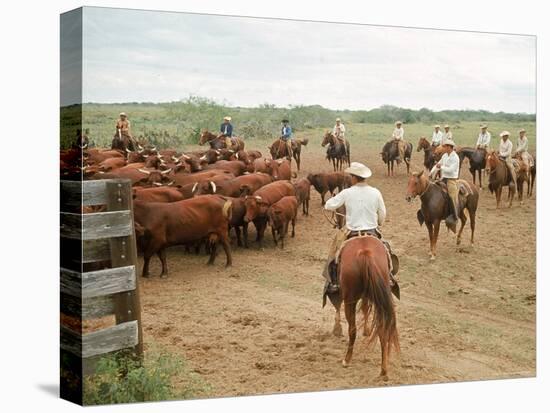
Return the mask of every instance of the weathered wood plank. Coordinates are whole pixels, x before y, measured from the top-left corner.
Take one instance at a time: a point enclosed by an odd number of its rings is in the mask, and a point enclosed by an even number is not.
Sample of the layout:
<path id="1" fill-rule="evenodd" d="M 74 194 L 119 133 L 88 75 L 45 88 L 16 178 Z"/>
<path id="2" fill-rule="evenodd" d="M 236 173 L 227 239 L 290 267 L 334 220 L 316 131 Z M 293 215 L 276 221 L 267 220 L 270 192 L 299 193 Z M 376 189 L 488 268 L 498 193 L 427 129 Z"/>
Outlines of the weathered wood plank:
<path id="1" fill-rule="evenodd" d="M 82 273 L 61 268 L 61 292 L 77 297 L 88 298 L 135 290 L 136 286 L 135 266 L 129 266 Z"/>
<path id="2" fill-rule="evenodd" d="M 61 213 L 61 224 L 60 231 L 62 237 L 70 238 L 74 239 L 91 240 L 106 238 L 127 236 L 133 233 L 131 211 L 122 211 L 93 213 L 89 214 Z"/>
<path id="3" fill-rule="evenodd" d="M 100 318 L 105 316 L 114 314 L 114 301 L 113 296 L 101 296 L 89 298 L 82 298 L 73 296 L 65 293 L 61 293 L 61 312 L 67 315 L 77 317 L 86 320 L 96 318 Z"/>
<path id="4" fill-rule="evenodd" d="M 98 240 L 88 240 L 83 242 L 82 249 L 82 263 L 88 263 L 92 262 L 109 260 L 111 255 L 110 251 L 109 240 L 107 239 L 102 239 Z"/>
<path id="5" fill-rule="evenodd" d="M 122 349 L 136 346 L 138 342 L 138 321 L 130 321 L 101 330 L 81 335 L 61 325 L 61 348 L 83 358 L 91 357 Z"/>
<path id="6" fill-rule="evenodd" d="M 110 179 L 106 180 L 69 181 L 62 180 L 60 184 L 61 186 L 60 190 L 62 210 L 65 210 L 64 206 L 71 207 L 89 206 L 98 205 L 103 205 L 107 203 L 107 198 L 106 185 L 109 183 L 116 183 L 114 184 L 130 182 L 128 179 Z"/>

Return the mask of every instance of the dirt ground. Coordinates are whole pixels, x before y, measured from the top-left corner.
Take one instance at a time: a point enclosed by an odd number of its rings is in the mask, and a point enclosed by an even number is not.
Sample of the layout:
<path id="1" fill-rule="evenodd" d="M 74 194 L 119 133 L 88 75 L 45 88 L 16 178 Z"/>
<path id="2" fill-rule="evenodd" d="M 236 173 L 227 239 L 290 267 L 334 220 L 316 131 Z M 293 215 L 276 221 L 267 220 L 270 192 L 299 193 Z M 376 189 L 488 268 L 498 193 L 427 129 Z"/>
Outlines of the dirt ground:
<path id="1" fill-rule="evenodd" d="M 354 160 L 365 162 L 374 171 L 370 183 L 381 190 L 389 212 L 383 231 L 400 257 L 401 301 L 396 301 L 401 354 L 392 354 L 388 382 L 379 380 L 380 352 L 377 342 L 368 348 L 362 336 L 358 335 L 351 367 L 343 368 L 341 363 L 347 341 L 347 325 L 343 316 L 344 337 L 332 336 L 334 313 L 333 305 L 321 306 L 322 279 L 320 275 L 329 242 L 334 231 L 322 216 L 320 198 L 313 188 L 309 218 L 299 215 L 296 238 L 288 240 L 284 250 L 274 247 L 270 232 L 266 232 L 266 249 L 260 250 L 255 244 L 248 250 L 234 247 L 234 267 L 224 270 L 225 256 L 221 251 L 213 267 L 206 267 L 207 257 L 187 254 L 177 246 L 168 251 L 169 278 L 159 279 L 160 265 L 157 259 L 152 260 L 152 279 L 141 279 L 145 349 L 155 347 L 180 355 L 209 386 L 209 390 L 197 397 L 212 397 L 320 390 L 534 376 L 536 372 L 535 289 L 535 198 L 527 199 L 522 207 L 516 202 L 511 209 L 496 210 L 495 198 L 486 190 L 482 192 L 478 212 L 475 246 L 469 249 L 469 225 L 465 230 L 463 251 L 456 251 L 453 234 L 442 229 L 436 262 L 429 262 L 427 229 L 416 221 L 419 199 L 410 204 L 405 201 L 407 175 L 402 165 L 394 178 L 386 178 L 384 166 L 376 150 L 354 148 Z M 315 143 L 304 150 L 299 178 L 311 171 L 331 170 L 320 147 Z M 421 155 L 415 152 L 412 160 L 421 166 Z M 471 180 L 467 167 L 463 169 L 462 177 Z M 249 236 L 255 236 L 253 227 Z"/>

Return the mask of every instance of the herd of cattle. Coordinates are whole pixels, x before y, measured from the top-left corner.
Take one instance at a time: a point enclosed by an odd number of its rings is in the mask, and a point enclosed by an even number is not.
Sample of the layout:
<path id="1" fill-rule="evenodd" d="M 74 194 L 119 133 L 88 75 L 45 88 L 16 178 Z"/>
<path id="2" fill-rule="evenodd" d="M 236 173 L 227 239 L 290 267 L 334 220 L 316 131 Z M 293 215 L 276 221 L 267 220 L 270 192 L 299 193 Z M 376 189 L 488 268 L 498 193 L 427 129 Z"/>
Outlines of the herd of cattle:
<path id="1" fill-rule="evenodd" d="M 248 248 L 248 225 L 253 222 L 257 233 L 256 241 L 262 248 L 265 230 L 270 226 L 275 244 L 284 248 L 284 241 L 291 225 L 293 237 L 298 209 L 308 216 L 311 184 L 321 194 L 323 201 L 327 193 L 332 193 L 349 185 L 349 176 L 341 172 L 309 174 L 307 178 L 290 181 L 297 176 L 291 169 L 291 161 L 287 159 L 272 159 L 263 157 L 261 152 L 254 150 L 211 149 L 185 153 L 175 150 L 159 150 L 155 147 L 141 147 L 137 150 L 72 149 L 61 152 L 61 171 L 63 179 L 79 178 L 81 173 L 86 180 L 129 178 L 133 187 L 133 206 L 137 244 L 144 257 L 143 276 L 148 276 L 150 259 L 157 254 L 162 264 L 161 276 L 167 276 L 166 248 L 175 245 L 185 245 L 188 250 L 194 248 L 198 253 L 204 245 L 210 255 L 209 264 L 215 263 L 217 245 L 221 244 L 226 255 L 226 265 L 232 264 L 229 233 L 235 230 L 237 246 Z"/>

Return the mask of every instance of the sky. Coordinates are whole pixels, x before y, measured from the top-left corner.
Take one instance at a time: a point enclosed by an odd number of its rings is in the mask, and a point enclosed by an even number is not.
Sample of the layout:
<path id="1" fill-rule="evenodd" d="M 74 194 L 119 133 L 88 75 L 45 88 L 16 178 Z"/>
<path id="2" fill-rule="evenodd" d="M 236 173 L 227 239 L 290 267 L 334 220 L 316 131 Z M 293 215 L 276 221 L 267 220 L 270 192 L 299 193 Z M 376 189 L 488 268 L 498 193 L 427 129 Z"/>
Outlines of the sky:
<path id="1" fill-rule="evenodd" d="M 433 110 L 456 109 L 482 109 L 495 112 L 534 113 L 536 101 L 536 40 L 535 36 L 478 33 L 379 26 L 296 21 L 100 8 L 85 8 L 83 15 L 83 78 L 82 101 L 103 103 L 179 101 L 192 95 L 209 98 L 233 106 L 251 107 L 266 103 L 278 106 L 299 105 L 319 105 L 333 109 L 368 110 L 385 104 L 414 109 L 425 107 Z M 62 97 L 62 105 L 73 103 Z"/>

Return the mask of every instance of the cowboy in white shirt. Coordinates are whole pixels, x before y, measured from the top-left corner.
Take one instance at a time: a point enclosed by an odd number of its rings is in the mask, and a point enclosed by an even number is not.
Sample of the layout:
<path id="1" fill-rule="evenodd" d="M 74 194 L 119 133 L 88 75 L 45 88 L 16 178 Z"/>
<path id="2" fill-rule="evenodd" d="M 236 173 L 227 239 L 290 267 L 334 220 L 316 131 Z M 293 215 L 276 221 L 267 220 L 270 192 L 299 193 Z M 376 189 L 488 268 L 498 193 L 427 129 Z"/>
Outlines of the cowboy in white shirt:
<path id="1" fill-rule="evenodd" d="M 442 141 L 448 140 L 452 140 L 453 138 L 452 132 L 450 131 L 450 127 L 447 123 L 445 126 L 444 124 L 444 132 L 442 137 Z"/>
<path id="2" fill-rule="evenodd" d="M 453 140 L 447 139 L 442 142 L 443 148 L 445 151 L 440 160 L 431 170 L 430 175 L 433 179 L 440 170 L 441 172 L 441 178 L 446 183 L 448 192 L 452 205 L 452 214 L 447 217 L 446 222 L 450 229 L 456 232 L 456 224 L 458 217 L 458 197 L 459 193 L 457 183 L 459 172 L 460 162 L 458 154 L 454 150 L 456 145 Z"/>
<path id="3" fill-rule="evenodd" d="M 480 127 L 481 131 L 478 137 L 476 144 L 476 149 L 483 149 L 487 150 L 489 148 L 491 139 L 491 135 L 487 130 L 487 125 L 481 125 Z"/>
<path id="4" fill-rule="evenodd" d="M 501 141 L 499 147 L 499 157 L 504 160 L 507 166 L 514 184 L 517 188 L 516 172 L 513 164 L 512 157 L 513 145 L 509 138 L 510 133 L 508 131 L 504 131 L 500 133 Z"/>
<path id="5" fill-rule="evenodd" d="M 434 127 L 434 131 L 432 135 L 432 139 L 431 143 L 433 147 L 436 147 L 440 145 L 442 141 L 443 135 L 443 134 L 440 129 L 440 125 L 435 125 Z"/>
<path id="6" fill-rule="evenodd" d="M 352 186 L 343 190 L 326 202 L 325 209 L 331 211 L 335 211 L 343 205 L 346 209 L 346 229 L 337 233 L 333 240 L 329 250 L 329 257 L 322 275 L 328 280 L 327 291 L 333 293 L 338 291 L 336 267 L 334 260 L 341 245 L 345 240 L 355 236 L 372 235 L 381 239 L 381 235 L 377 228 L 385 221 L 386 210 L 383 198 L 379 190 L 367 184 L 366 179 L 372 175 L 371 170 L 363 164 L 353 161 L 345 171 L 351 175 Z M 392 270 L 393 274 L 397 273 L 398 265 L 397 257 L 392 254 Z M 384 243 L 388 249 L 389 245 Z"/>
<path id="7" fill-rule="evenodd" d="M 333 135 L 344 144 L 345 151 L 346 149 L 345 129 L 346 131 L 344 124 L 342 123 L 340 118 L 336 118 L 336 123 L 333 129 Z"/>
<path id="8" fill-rule="evenodd" d="M 399 153 L 398 162 L 404 160 L 404 130 L 402 127 L 402 123 L 401 121 L 397 121 L 396 123 L 395 121 L 395 129 L 393 130 L 392 137 L 389 142 L 393 141 L 397 142 L 398 149 Z"/>
<path id="9" fill-rule="evenodd" d="M 523 160 L 523 161 L 528 167 L 532 167 L 534 163 L 532 156 L 528 152 L 528 140 L 526 136 L 526 132 L 525 129 L 520 129 L 519 134 L 515 155 L 517 157 Z"/>

